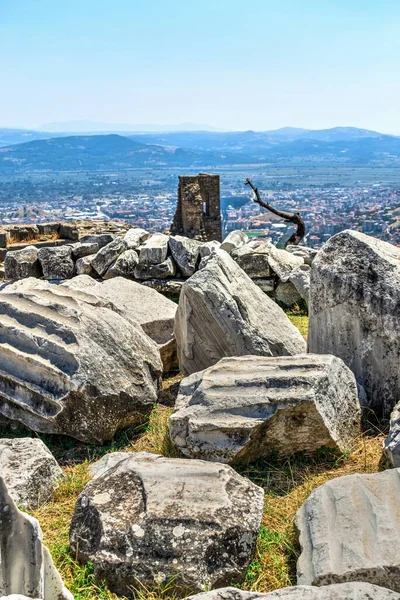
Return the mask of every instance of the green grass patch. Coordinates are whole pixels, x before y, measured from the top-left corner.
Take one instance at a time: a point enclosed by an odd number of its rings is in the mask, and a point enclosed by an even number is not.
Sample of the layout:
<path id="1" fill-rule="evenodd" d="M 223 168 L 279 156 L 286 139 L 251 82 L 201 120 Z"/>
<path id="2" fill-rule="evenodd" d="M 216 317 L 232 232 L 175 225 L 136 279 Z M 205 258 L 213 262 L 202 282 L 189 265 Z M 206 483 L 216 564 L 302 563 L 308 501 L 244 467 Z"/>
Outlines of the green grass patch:
<path id="1" fill-rule="evenodd" d="M 308 316 L 300 315 L 289 313 L 288 316 L 291 322 L 298 328 L 300 332 L 307 341 L 308 335 Z"/>

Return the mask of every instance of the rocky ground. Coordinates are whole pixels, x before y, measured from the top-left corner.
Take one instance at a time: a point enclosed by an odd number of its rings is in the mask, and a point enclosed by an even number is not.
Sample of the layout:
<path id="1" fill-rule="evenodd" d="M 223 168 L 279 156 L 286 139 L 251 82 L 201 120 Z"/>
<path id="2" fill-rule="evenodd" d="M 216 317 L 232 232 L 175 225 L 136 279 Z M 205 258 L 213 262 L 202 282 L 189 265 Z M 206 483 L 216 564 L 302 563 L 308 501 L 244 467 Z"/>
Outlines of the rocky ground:
<path id="1" fill-rule="evenodd" d="M 296 563 L 299 553 L 294 524 L 295 514 L 313 490 L 331 479 L 355 473 L 374 473 L 382 468 L 381 461 L 383 436 L 371 430 L 370 435 L 362 435 L 347 453 L 339 455 L 322 450 L 317 456 L 300 455 L 290 458 L 279 458 L 263 459 L 247 467 L 238 467 L 239 472 L 265 490 L 264 512 L 255 554 L 247 570 L 244 582 L 239 585 L 241 589 L 264 593 L 296 584 Z M 51 500 L 39 509 L 28 512 L 38 519 L 43 530 L 44 540 L 63 579 L 65 584 L 77 600 L 92 600 L 107 599 L 114 600 L 118 597 L 109 591 L 106 585 L 95 583 L 92 564 L 81 565 L 69 552 L 69 529 L 77 498 L 90 479 L 89 465 L 105 454 L 116 451 L 135 452 L 150 452 L 170 457 L 180 456 L 168 437 L 168 419 L 175 401 L 181 375 L 176 375 L 164 379 L 158 402 L 153 408 L 147 425 L 132 428 L 118 432 L 113 441 L 105 445 L 95 446 L 78 442 L 71 438 L 53 435 L 39 435 L 64 469 L 65 479 L 54 492 Z M 170 582 L 165 582 L 156 589 L 138 588 L 137 593 L 139 598 L 152 600 L 158 598 L 180 598 L 178 594 L 172 592 Z M 308 316 L 299 313 L 289 313 L 290 319 L 305 337 L 307 333 Z M 27 436 L 26 430 L 12 434 Z M 0 430 L 0 437 L 11 437 L 9 432 L 3 434 Z"/>
<path id="2" fill-rule="evenodd" d="M 349 229 L 330 239 L 315 257 L 296 247 L 293 253 L 268 245 L 252 247 L 236 231 L 220 247 L 145 232 L 133 228 L 123 239 L 99 236 L 68 246 L 35 248 L 7 254 L 9 279 L 0 289 L 0 592 L 50 600 L 123 597 L 180 599 L 203 592 L 196 600 L 249 600 L 256 597 L 308 600 L 400 600 L 400 515 L 398 503 L 400 467 L 399 330 L 400 249 Z M 133 263 L 142 271 L 167 262 L 177 264 L 183 276 L 178 304 L 136 279 Z M 97 275 L 73 276 L 76 265 L 90 251 Z M 253 278 L 255 272 L 273 272 L 274 291 L 269 297 Z M 291 313 L 282 309 L 282 286 L 292 286 Z M 25 272 L 32 267 L 43 275 Z"/>

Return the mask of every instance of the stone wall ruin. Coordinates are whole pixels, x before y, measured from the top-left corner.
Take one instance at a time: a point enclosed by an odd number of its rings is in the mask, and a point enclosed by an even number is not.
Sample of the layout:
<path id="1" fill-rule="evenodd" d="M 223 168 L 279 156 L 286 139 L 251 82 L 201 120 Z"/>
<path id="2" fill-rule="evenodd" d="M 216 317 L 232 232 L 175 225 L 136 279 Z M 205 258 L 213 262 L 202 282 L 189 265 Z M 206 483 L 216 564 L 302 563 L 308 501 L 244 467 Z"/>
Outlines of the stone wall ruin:
<path id="1" fill-rule="evenodd" d="M 196 176 L 179 176 L 178 202 L 176 211 L 171 229 L 171 233 L 181 235 L 202 241 L 211 241 L 213 240 L 222 241 L 222 225 L 220 205 L 220 179 L 219 175 L 214 175 L 202 173 Z"/>

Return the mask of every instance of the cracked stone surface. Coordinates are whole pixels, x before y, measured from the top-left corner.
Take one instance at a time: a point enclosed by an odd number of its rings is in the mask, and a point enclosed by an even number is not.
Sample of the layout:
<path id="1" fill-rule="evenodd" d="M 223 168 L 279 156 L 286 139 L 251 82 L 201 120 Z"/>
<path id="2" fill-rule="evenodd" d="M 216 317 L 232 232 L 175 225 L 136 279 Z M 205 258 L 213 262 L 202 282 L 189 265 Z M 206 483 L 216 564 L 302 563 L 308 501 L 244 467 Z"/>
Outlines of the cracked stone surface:
<path id="1" fill-rule="evenodd" d="M 385 471 L 373 474 L 359 474 L 339 477 L 330 481 L 313 491 L 296 515 L 296 527 L 299 533 L 301 552 L 297 565 L 297 584 L 321 586 L 349 581 L 364 581 L 400 592 L 400 472 L 397 468 Z"/>
<path id="2" fill-rule="evenodd" d="M 293 325 L 280 307 L 257 287 L 254 283 L 225 251 L 220 250 L 208 257 L 206 265 L 183 284 L 176 317 L 175 329 L 180 367 L 185 375 L 202 370 L 215 363 L 224 356 L 260 355 L 267 356 L 292 355 L 305 352 L 306 344 L 298 329 Z"/>
<path id="3" fill-rule="evenodd" d="M 38 521 L 32 517 L 20 511 L 12 499 L 2 478 L 0 478 L 0 596 L 13 595 L 19 595 L 46 600 L 73 600 L 72 595 L 65 587 L 61 578 L 54 565 L 48 549 L 42 544 L 42 533 Z"/>
<path id="4" fill-rule="evenodd" d="M 91 469 L 96 476 L 84 489 L 78 499 L 71 525 L 70 538 L 72 552 L 78 554 L 79 560 L 93 562 L 96 580 L 106 580 L 108 586 L 115 594 L 132 596 L 132 587 L 137 587 L 137 580 L 147 586 L 163 583 L 173 577 L 175 589 L 183 593 L 204 590 L 206 586 L 218 586 L 242 580 L 253 553 L 262 515 L 264 491 L 226 465 L 195 460 L 173 459 L 147 453 L 115 455 L 106 457 Z"/>
<path id="5" fill-rule="evenodd" d="M 360 409 L 356 382 L 353 374 L 340 359 L 332 356 L 312 355 L 299 355 L 291 357 L 272 357 L 246 356 L 221 359 L 217 364 L 182 380 L 174 411 L 168 420 L 171 440 L 185 456 L 214 461 L 233 463 L 238 461 L 247 462 L 275 453 L 290 455 L 297 452 L 314 452 L 323 446 L 343 451 L 350 447 L 360 433 Z"/>
<path id="6" fill-rule="evenodd" d="M 365 390 L 366 410 L 368 418 L 375 416 L 388 418 L 393 408 L 400 400 L 400 374 L 399 365 L 400 343 L 400 248 L 356 231 L 346 230 L 332 237 L 318 253 L 312 264 L 309 309 L 309 351 L 316 353 L 329 353 L 340 357 L 353 371 L 359 384 Z"/>

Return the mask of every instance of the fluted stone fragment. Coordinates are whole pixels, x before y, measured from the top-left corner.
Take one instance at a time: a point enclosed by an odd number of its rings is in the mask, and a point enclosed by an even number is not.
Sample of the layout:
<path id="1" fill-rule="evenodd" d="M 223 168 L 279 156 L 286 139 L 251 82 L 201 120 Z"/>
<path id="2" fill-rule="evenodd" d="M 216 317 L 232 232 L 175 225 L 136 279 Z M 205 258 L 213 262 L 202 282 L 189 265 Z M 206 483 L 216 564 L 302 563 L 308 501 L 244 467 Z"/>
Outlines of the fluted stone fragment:
<path id="1" fill-rule="evenodd" d="M 290 454 L 303 451 L 314 452 L 323 446 L 343 451 L 351 446 L 360 432 L 360 408 L 355 377 L 339 358 L 328 356 L 303 354 L 291 357 L 274 357 L 246 356 L 221 359 L 217 364 L 186 378 L 181 382 L 175 409 L 169 420 L 170 435 L 173 442 L 185 456 L 221 462 L 250 461 L 275 453 Z"/>
<path id="2" fill-rule="evenodd" d="M 139 422 L 149 413 L 157 397 L 162 365 L 156 344 L 144 333 L 140 325 L 123 318 L 111 302 L 99 298 L 86 292 L 33 279 L 29 279 L 2 288 L 0 295 L 0 415 L 18 421 L 37 432 L 66 434 L 85 441 L 101 441 L 112 438 L 117 429 Z"/>
<path id="3" fill-rule="evenodd" d="M 123 317 L 139 323 L 147 335 L 156 342 L 159 349 L 165 372 L 177 367 L 176 344 L 174 333 L 174 324 L 177 307 L 175 303 L 156 291 L 133 281 L 128 280 L 122 277 L 116 277 L 106 281 L 98 282 L 88 276 L 80 276 L 67 281 L 63 285 L 77 289 L 85 290 L 105 300 L 111 301 Z"/>
<path id="4" fill-rule="evenodd" d="M 2 478 L 0 477 L 0 592 L 2 596 L 18 594 L 27 596 L 31 598 L 40 598 L 44 600 L 73 600 L 72 595 L 65 587 L 61 578 L 54 565 L 48 549 L 42 544 L 42 533 L 37 520 L 19 510 L 9 494 Z"/>
<path id="5" fill-rule="evenodd" d="M 367 582 L 400 592 L 400 472 L 397 468 L 382 472 L 373 474 L 359 474 L 340 477 L 327 482 L 312 493 L 297 513 L 296 522 L 302 552 L 297 563 L 297 584 L 324 586 L 330 584 L 352 581 Z"/>

